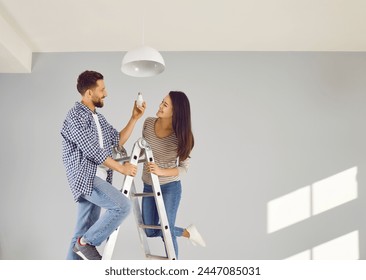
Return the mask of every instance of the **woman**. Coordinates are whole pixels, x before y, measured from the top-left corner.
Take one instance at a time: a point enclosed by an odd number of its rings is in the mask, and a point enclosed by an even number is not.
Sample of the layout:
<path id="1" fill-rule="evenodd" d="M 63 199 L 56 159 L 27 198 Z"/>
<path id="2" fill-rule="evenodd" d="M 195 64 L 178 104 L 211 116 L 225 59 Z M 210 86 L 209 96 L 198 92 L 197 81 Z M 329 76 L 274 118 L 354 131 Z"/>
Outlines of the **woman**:
<path id="1" fill-rule="evenodd" d="M 194 138 L 191 129 L 191 124 L 190 103 L 185 93 L 178 91 L 171 91 L 163 100 L 156 115 L 157 119 L 151 117 L 146 119 L 143 127 L 143 136 L 147 141 L 151 147 L 154 157 L 154 162 L 149 162 L 145 163 L 142 177 L 144 184 L 144 192 L 152 192 L 152 181 L 149 172 L 158 175 L 171 233 L 176 256 L 178 259 L 178 252 L 177 237 L 183 236 L 190 239 L 194 245 L 206 246 L 204 241 L 194 225 L 191 225 L 184 229 L 175 226 L 175 222 L 178 208 L 180 202 L 182 189 L 181 187 L 180 176 L 187 172 L 189 161 L 189 156 L 194 144 Z M 157 225 L 159 222 L 159 218 L 153 197 L 145 197 L 142 201 L 142 213 L 144 224 L 149 225 Z M 162 236 L 161 230 L 150 229 L 146 229 L 146 233 L 148 237 Z"/>

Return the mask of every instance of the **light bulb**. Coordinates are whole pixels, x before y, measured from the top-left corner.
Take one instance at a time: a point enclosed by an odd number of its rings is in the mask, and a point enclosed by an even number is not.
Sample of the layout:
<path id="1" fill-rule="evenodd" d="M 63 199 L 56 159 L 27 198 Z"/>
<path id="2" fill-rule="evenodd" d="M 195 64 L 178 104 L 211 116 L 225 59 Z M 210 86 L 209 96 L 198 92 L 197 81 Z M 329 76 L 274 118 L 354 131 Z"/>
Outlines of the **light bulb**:
<path id="1" fill-rule="evenodd" d="M 143 101 L 144 101 L 141 93 L 139 91 L 136 101 L 136 103 L 138 107 L 142 107 Z"/>

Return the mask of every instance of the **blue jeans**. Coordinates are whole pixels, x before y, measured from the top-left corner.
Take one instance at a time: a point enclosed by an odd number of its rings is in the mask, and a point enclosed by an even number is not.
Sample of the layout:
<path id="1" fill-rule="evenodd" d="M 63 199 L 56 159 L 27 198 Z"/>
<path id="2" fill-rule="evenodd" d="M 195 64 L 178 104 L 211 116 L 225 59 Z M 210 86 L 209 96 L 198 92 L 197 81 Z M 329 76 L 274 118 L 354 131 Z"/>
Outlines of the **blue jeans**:
<path id="1" fill-rule="evenodd" d="M 129 213 L 131 208 L 130 200 L 109 183 L 96 176 L 93 183 L 93 193 L 89 196 L 83 195 L 79 198 L 78 207 L 77 221 L 76 225 L 67 256 L 67 259 L 81 259 L 78 255 L 73 252 L 73 248 L 78 238 L 82 236 L 90 245 L 98 246 L 109 237 L 112 232 L 119 226 Z M 106 209 L 105 213 L 100 217 L 101 209 L 102 208 Z"/>
<path id="2" fill-rule="evenodd" d="M 182 236 L 184 229 L 179 227 L 175 226 L 176 217 L 181 197 L 182 190 L 180 181 L 176 181 L 162 185 L 161 184 L 161 189 L 164 203 L 166 210 L 168 220 L 171 233 L 176 256 L 178 259 L 178 252 L 177 237 Z M 142 200 L 142 216 L 144 224 L 149 225 L 159 225 L 159 217 L 156 206 L 154 197 L 144 197 Z M 148 237 L 154 237 L 163 236 L 161 230 L 151 229 L 145 229 L 146 233 Z M 152 186 L 144 184 L 144 192 L 152 192 Z"/>

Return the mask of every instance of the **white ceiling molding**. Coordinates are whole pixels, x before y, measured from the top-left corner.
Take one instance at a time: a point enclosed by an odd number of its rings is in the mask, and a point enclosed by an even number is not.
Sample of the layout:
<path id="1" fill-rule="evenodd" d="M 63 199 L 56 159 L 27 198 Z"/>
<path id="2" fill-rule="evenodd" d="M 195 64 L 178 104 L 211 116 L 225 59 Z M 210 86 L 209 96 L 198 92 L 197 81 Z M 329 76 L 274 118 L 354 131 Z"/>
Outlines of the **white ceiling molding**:
<path id="1" fill-rule="evenodd" d="M 28 46 L 1 15 L 0 16 L 0 73 L 30 73 L 32 66 L 32 50 Z"/>

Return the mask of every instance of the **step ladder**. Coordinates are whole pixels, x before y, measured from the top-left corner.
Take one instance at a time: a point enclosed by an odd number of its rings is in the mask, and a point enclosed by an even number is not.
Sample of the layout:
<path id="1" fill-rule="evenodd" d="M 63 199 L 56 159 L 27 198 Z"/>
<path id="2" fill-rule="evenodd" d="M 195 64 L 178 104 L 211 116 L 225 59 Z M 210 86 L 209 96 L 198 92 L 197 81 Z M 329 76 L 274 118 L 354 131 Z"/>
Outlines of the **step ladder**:
<path id="1" fill-rule="evenodd" d="M 140 240 L 140 242 L 146 258 L 151 259 L 156 259 L 175 260 L 176 258 L 175 252 L 168 220 L 166 212 L 158 177 L 157 175 L 150 173 L 153 184 L 152 186 L 153 192 L 151 193 L 137 193 L 134 181 L 134 177 L 126 175 L 121 190 L 122 193 L 131 200 Z M 148 161 L 149 162 L 154 162 L 153 154 L 150 146 L 144 138 L 140 138 L 135 143 L 133 147 L 131 156 L 129 158 L 126 152 L 122 153 L 123 158 L 115 159 L 121 163 L 128 161 L 132 164 L 137 165 L 142 162 Z M 153 196 L 155 201 L 160 221 L 160 225 L 145 225 L 143 222 L 139 198 L 149 197 Z M 162 231 L 166 256 L 158 256 L 150 254 L 150 250 L 145 229 L 159 229 Z M 109 237 L 105 245 L 102 260 L 111 260 L 120 227 L 118 227 Z"/>

